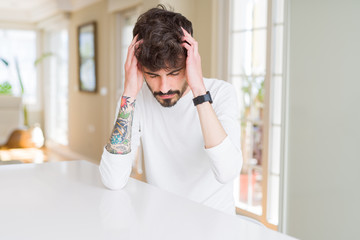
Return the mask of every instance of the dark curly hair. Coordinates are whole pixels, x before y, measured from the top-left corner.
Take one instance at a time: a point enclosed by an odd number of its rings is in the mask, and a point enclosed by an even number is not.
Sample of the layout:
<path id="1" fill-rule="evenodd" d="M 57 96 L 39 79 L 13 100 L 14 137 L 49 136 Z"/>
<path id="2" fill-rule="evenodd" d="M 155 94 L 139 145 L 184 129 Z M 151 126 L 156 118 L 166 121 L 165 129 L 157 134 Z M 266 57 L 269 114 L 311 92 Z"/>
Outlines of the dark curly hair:
<path id="1" fill-rule="evenodd" d="M 138 40 L 143 39 L 143 43 L 139 45 L 135 52 L 135 55 L 141 65 L 147 68 L 151 71 L 157 71 L 161 69 L 173 69 L 184 65 L 187 54 L 187 52 L 185 48 L 181 46 L 183 33 L 180 27 L 182 27 L 193 36 L 192 23 L 182 15 L 166 9 L 164 5 L 160 4 L 155 8 L 151 9 L 139 16 L 137 21 L 133 30 L 133 36 L 138 35 Z"/>

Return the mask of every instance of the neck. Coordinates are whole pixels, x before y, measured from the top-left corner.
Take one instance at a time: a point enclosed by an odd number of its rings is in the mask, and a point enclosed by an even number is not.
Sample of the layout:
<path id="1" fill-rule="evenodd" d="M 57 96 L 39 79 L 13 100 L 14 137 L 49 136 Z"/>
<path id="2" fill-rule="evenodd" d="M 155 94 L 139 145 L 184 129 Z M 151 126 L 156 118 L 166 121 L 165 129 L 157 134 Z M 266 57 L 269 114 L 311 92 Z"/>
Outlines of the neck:
<path id="1" fill-rule="evenodd" d="M 188 85 L 184 93 L 183 94 L 184 97 L 190 90 L 190 87 Z"/>

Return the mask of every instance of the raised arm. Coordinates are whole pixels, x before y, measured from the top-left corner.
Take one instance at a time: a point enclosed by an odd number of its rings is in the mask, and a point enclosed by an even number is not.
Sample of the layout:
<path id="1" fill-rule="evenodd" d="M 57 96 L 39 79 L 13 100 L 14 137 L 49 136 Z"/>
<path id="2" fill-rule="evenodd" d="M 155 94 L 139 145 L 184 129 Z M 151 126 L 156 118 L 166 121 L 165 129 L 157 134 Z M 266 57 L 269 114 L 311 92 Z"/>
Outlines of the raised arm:
<path id="1" fill-rule="evenodd" d="M 187 50 L 186 68 L 187 80 L 190 87 L 193 93 L 194 98 L 198 96 L 206 94 L 206 90 L 203 79 L 201 65 L 201 60 L 200 56 L 198 52 L 198 44 L 195 40 L 187 31 L 183 29 L 184 34 L 183 41 L 187 41 L 182 44 Z M 205 102 L 196 106 L 197 108 L 201 125 L 204 140 L 205 144 L 205 148 L 211 148 L 216 146 L 222 142 L 226 138 L 227 134 L 224 129 L 217 117 L 213 108 L 209 102 Z"/>
<path id="2" fill-rule="evenodd" d="M 106 150 L 110 153 L 117 154 L 126 154 L 131 152 L 131 135 L 132 125 L 135 107 L 135 99 L 127 96 L 122 96 L 121 100 L 121 104 L 117 119 L 108 142 L 106 146 L 105 145 Z"/>
<path id="3" fill-rule="evenodd" d="M 218 117 L 212 105 L 208 102 L 205 102 L 196 106 L 198 113 L 206 151 L 211 160 L 211 166 L 216 179 L 221 183 L 226 183 L 234 179 L 239 174 L 242 164 L 242 156 L 240 148 L 240 130 L 236 121 L 236 114 L 232 114 L 238 110 L 236 109 L 230 109 L 225 105 L 221 105 L 225 111 L 220 115 Z M 198 44 L 190 34 L 183 29 L 184 34 L 183 41 L 184 41 L 183 46 L 187 49 L 186 70 L 186 75 L 188 83 L 193 93 L 194 98 L 198 96 L 206 94 L 206 90 L 202 75 L 201 60 L 198 50 Z M 223 96 L 222 101 L 226 102 L 228 106 L 237 100 L 232 93 L 233 96 Z M 223 119 L 223 123 L 218 119 Z M 228 102 L 230 98 L 232 102 Z"/>
<path id="4" fill-rule="evenodd" d="M 125 65 L 125 89 L 122 97 L 117 107 L 118 114 L 115 120 L 115 124 L 112 132 L 103 152 L 99 168 L 102 181 L 107 188 L 115 190 L 123 188 L 129 179 L 132 167 L 132 163 L 135 158 L 137 148 L 140 142 L 139 127 L 139 119 L 135 119 L 138 117 L 135 111 L 135 100 L 141 88 L 143 80 L 143 76 L 139 69 L 136 57 L 134 56 L 135 50 L 142 41 L 137 41 L 137 37 L 135 37 L 129 47 L 127 58 Z"/>
<path id="5" fill-rule="evenodd" d="M 143 82 L 143 76 L 141 71 L 139 70 L 137 58 L 135 56 L 135 50 L 142 41 L 137 41 L 137 36 L 135 36 L 128 49 L 127 58 L 125 64 L 125 89 L 123 95 L 121 99 L 121 104 L 116 122 L 108 142 L 105 148 L 109 153 L 118 154 L 126 154 L 131 152 L 131 141 L 132 125 L 134 114 L 135 107 L 136 97 L 142 86 Z"/>

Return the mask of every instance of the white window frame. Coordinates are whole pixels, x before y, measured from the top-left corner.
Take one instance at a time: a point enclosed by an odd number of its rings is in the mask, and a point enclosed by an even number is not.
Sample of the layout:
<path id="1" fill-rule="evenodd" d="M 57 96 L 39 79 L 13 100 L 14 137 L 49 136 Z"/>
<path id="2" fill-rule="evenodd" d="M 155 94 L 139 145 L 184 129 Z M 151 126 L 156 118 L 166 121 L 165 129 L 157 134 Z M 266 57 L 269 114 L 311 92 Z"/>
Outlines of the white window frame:
<path id="1" fill-rule="evenodd" d="M 110 79 L 111 79 L 109 87 L 110 101 L 108 105 L 109 118 L 108 119 L 107 132 L 111 133 L 110 132 L 114 123 L 115 110 L 117 103 L 123 92 L 124 79 L 122 79 L 124 68 L 122 64 L 121 47 L 122 49 L 122 34 L 121 32 L 123 24 L 123 18 L 131 14 L 138 16 L 140 15 L 141 5 L 135 4 L 136 5 L 131 5 L 124 9 L 108 9 L 113 11 L 111 15 L 111 23 L 110 30 L 109 46 L 115 50 L 110 53 L 110 59 L 113 61 L 110 61 Z"/>
<path id="2" fill-rule="evenodd" d="M 284 17 L 283 42 L 282 95 L 281 135 L 280 152 L 280 160 L 279 213 L 279 218 L 278 225 L 270 224 L 267 219 L 268 186 L 269 162 L 269 145 L 271 130 L 271 125 L 270 121 L 272 105 L 272 101 L 269 93 L 272 88 L 272 66 L 273 36 L 272 30 L 273 22 L 272 16 L 273 0 L 268 0 L 267 24 L 266 28 L 267 32 L 266 55 L 265 92 L 264 120 L 263 147 L 263 154 L 262 168 L 267 171 L 263 171 L 263 180 L 262 185 L 263 189 L 262 208 L 262 215 L 260 216 L 245 210 L 237 208 L 237 213 L 251 217 L 261 222 L 270 228 L 281 231 L 284 229 L 285 211 L 284 199 L 285 195 L 286 183 L 284 182 L 286 171 L 285 171 L 287 143 L 288 125 L 288 85 L 286 64 L 287 58 L 287 37 L 288 31 L 287 18 L 288 0 L 284 0 Z M 230 65 L 231 61 L 229 52 L 231 45 L 230 30 L 230 22 L 232 18 L 230 8 L 230 0 L 217 0 L 215 5 L 218 10 L 218 33 L 217 37 L 218 41 L 218 54 L 217 77 L 230 82 Z"/>
<path id="3" fill-rule="evenodd" d="M 42 42 L 41 41 L 41 33 L 35 25 L 31 24 L 10 23 L 2 23 L 4 22 L 0 23 L 0 28 L 6 30 L 17 30 L 34 31 L 36 35 L 36 57 L 39 57 L 39 51 Z M 36 92 L 36 98 L 35 103 L 31 104 L 26 104 L 27 110 L 31 112 L 34 111 L 41 111 L 42 109 L 42 99 L 40 95 L 41 95 L 41 86 L 42 82 L 41 81 L 41 77 L 37 70 L 36 71 L 36 79 L 37 83 Z"/>
<path id="4" fill-rule="evenodd" d="M 53 16 L 53 17 L 43 21 L 39 22 L 37 25 L 39 35 L 39 39 L 38 56 L 48 51 L 49 45 L 49 39 L 47 39 L 48 34 L 54 31 L 58 31 L 67 30 L 68 34 L 68 43 L 70 43 L 69 24 L 69 19 L 70 15 L 65 13 Z M 48 95 L 49 91 L 48 90 L 50 82 L 44 80 L 44 77 L 50 77 L 49 68 L 45 66 L 49 63 L 45 62 L 39 66 L 38 66 L 37 70 L 39 73 L 38 75 L 40 79 L 42 87 L 40 90 L 39 94 L 43 102 L 44 114 L 44 124 L 45 136 L 48 137 L 48 133 L 49 123 L 51 116 L 47 112 L 48 105 L 49 101 L 45 102 L 46 98 L 52 97 Z M 62 148 L 63 150 L 68 149 L 67 146 L 60 143 L 50 138 L 47 138 L 46 141 L 47 146 L 52 149 Z M 70 80 L 68 76 L 68 81 Z M 69 130 L 69 125 L 67 130 Z M 68 91 L 70 90 L 68 87 Z M 70 94 L 70 92 L 67 93 Z M 69 110 L 68 113 L 69 116 Z"/>

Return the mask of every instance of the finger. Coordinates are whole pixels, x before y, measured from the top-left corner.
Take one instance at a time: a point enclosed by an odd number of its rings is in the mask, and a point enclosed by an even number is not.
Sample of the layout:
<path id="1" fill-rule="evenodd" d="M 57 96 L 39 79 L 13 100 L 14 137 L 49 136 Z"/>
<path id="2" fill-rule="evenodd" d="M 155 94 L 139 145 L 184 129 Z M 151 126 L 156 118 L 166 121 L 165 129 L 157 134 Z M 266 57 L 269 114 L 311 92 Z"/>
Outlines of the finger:
<path id="1" fill-rule="evenodd" d="M 181 28 L 184 34 L 183 39 L 185 39 L 192 45 L 197 45 L 197 44 L 196 40 L 192 37 L 190 33 L 188 33 L 182 26 Z"/>
<path id="2" fill-rule="evenodd" d="M 133 55 L 131 61 L 131 67 L 137 67 L 138 62 L 137 58 Z"/>
<path id="3" fill-rule="evenodd" d="M 191 57 L 193 54 L 193 50 L 191 49 L 193 49 L 190 45 L 186 43 L 182 43 L 182 45 L 186 50 L 187 48 L 187 53 L 188 57 Z"/>
<path id="4" fill-rule="evenodd" d="M 133 39 L 131 43 L 130 42 L 130 46 L 135 44 L 136 43 L 138 38 L 138 33 Z"/>
<path id="5" fill-rule="evenodd" d="M 141 44 L 142 44 L 144 40 L 142 39 L 138 41 L 133 45 L 136 47 Z"/>
<path id="6" fill-rule="evenodd" d="M 126 66 L 131 65 L 133 59 L 135 54 L 135 50 L 139 45 L 139 44 L 143 43 L 143 39 L 142 39 L 138 41 L 136 41 L 138 36 L 139 35 L 136 35 L 130 45 L 128 49 L 127 58 L 125 64 Z"/>
<path id="7" fill-rule="evenodd" d="M 133 48 L 131 44 L 130 45 L 128 48 L 127 57 L 126 56 L 125 66 L 129 66 L 131 64 L 132 58 L 134 54 Z"/>
<path id="8" fill-rule="evenodd" d="M 196 40 L 190 37 L 186 36 L 187 37 L 183 37 L 183 41 L 184 39 L 185 43 L 188 42 L 193 48 L 193 52 L 196 54 L 198 54 L 198 45 L 197 41 L 194 41 Z"/>
<path id="9" fill-rule="evenodd" d="M 189 34 L 182 26 L 181 28 L 185 36 L 191 36 L 191 34 Z"/>
<path id="10" fill-rule="evenodd" d="M 129 55 L 130 55 L 132 50 L 134 49 L 134 45 L 135 45 L 137 41 L 138 35 L 136 35 L 131 42 L 128 48 L 128 53 L 127 57 L 129 57 Z"/>
<path id="11" fill-rule="evenodd" d="M 182 39 L 184 40 L 182 41 L 185 41 L 189 43 L 189 45 L 194 45 L 194 51 L 197 52 L 198 52 L 198 44 L 196 40 L 192 37 L 190 33 L 189 33 L 182 27 L 181 26 L 182 32 L 183 30 L 184 35 Z"/>
<path id="12" fill-rule="evenodd" d="M 131 46 L 131 52 L 132 50 L 135 54 L 135 52 L 139 46 L 139 45 L 143 43 L 143 39 L 140 40 L 136 42 L 132 45 Z"/>
<path id="13" fill-rule="evenodd" d="M 133 49 L 133 47 L 138 41 L 137 42 L 138 36 L 137 34 L 132 40 L 128 48 L 129 51 L 132 47 Z"/>
<path id="14" fill-rule="evenodd" d="M 196 43 L 195 39 L 194 39 L 190 36 L 184 36 L 182 39 L 182 40 L 187 42 L 191 45 L 194 45 Z"/>
<path id="15" fill-rule="evenodd" d="M 135 53 L 139 46 L 139 45 L 143 43 L 143 39 L 142 39 L 138 41 L 137 41 L 134 45 L 132 49 L 132 53 L 133 52 L 131 56 L 131 57 L 136 59 L 136 61 L 137 63 L 137 58 L 136 58 Z"/>

